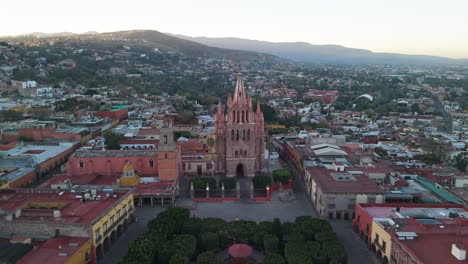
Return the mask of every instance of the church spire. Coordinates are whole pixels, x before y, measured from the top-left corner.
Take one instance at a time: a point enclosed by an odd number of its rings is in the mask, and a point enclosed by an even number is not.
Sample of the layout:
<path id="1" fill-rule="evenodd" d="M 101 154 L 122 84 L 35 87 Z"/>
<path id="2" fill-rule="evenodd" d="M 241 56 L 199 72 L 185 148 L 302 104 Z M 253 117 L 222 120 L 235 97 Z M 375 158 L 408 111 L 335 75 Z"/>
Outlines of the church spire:
<path id="1" fill-rule="evenodd" d="M 220 100 L 218 101 L 217 112 L 215 117 L 215 121 L 224 121 L 224 117 L 222 107 Z"/>
<path id="2" fill-rule="evenodd" d="M 237 76 L 237 81 L 234 96 L 233 103 L 235 104 L 242 105 L 246 103 L 248 103 L 247 102 L 244 85 L 243 82 L 242 73 L 239 72 Z"/>
<path id="3" fill-rule="evenodd" d="M 258 100 L 257 103 L 256 113 L 259 114 L 261 113 L 260 104 L 260 100 Z"/>

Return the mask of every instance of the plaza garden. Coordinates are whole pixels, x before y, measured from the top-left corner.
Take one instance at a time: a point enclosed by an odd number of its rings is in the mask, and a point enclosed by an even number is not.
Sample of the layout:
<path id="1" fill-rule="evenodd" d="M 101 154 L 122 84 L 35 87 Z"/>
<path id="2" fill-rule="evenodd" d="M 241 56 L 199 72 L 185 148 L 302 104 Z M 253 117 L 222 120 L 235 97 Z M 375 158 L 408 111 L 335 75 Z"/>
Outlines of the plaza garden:
<path id="1" fill-rule="evenodd" d="M 129 244 L 128 252 L 121 262 L 127 264 L 133 263 L 138 264 L 152 263 L 171 264 L 186 264 L 191 263 L 204 264 L 233 263 L 233 259 L 227 252 L 230 247 L 235 244 L 246 244 L 251 247 L 252 253 L 244 263 L 286 264 L 325 263 L 346 263 L 346 255 L 345 250 L 333 231 L 328 221 L 307 216 L 297 217 L 294 222 L 281 223 L 278 219 L 258 223 L 253 221 L 238 220 L 230 222 L 217 218 L 206 218 L 190 217 L 190 210 L 183 208 L 172 207 L 162 212 L 148 224 L 148 230 L 143 236 Z"/>

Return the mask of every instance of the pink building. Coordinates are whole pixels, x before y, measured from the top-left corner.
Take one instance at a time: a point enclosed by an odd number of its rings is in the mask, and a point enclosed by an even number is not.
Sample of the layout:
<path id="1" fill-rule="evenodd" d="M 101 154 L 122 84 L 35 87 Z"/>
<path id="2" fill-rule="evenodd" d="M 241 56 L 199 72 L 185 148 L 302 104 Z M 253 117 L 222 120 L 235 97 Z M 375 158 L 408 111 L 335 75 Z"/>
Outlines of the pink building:
<path id="1" fill-rule="evenodd" d="M 308 92 L 303 95 L 303 99 L 314 99 L 320 102 L 320 103 L 329 104 L 333 103 L 337 100 L 338 96 L 338 91 L 336 90 L 325 91 L 313 89 L 310 89 Z"/>
<path id="2" fill-rule="evenodd" d="M 260 109 L 260 102 L 258 101 L 255 113 L 252 108 L 252 98 L 246 94 L 241 73 L 239 73 L 233 99 L 229 94 L 227 105 L 227 114 L 223 113 L 221 103 L 219 103 L 217 112 L 215 116 L 215 129 L 214 164 L 216 173 L 226 174 L 227 177 L 242 176 L 253 177 L 257 171 L 262 169 L 264 145 L 263 139 L 264 129 L 264 121 L 263 114 Z"/>

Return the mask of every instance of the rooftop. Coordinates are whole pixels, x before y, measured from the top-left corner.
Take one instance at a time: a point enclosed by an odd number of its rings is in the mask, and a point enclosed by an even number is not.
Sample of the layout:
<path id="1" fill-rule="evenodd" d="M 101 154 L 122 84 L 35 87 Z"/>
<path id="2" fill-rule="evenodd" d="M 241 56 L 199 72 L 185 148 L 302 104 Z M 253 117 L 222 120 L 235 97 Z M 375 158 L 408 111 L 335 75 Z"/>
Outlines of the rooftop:
<path id="1" fill-rule="evenodd" d="M 153 157 L 157 156 L 158 151 L 148 150 L 141 150 L 137 151 L 133 150 L 108 150 L 106 151 L 78 151 L 73 154 L 72 157 L 82 158 L 95 157 Z"/>
<path id="2" fill-rule="evenodd" d="M 90 240 L 89 238 L 75 237 L 57 237 L 48 239 L 45 243 L 34 249 L 21 258 L 16 264 L 26 264 L 47 263 L 51 264 L 56 263 L 64 263 L 73 255 L 83 247 Z"/>
<path id="3" fill-rule="evenodd" d="M 35 144 L 30 144 L 18 145 L 17 147 L 10 150 L 6 151 L 6 156 L 28 156 L 33 157 L 37 165 L 51 158 L 53 158 L 62 153 L 72 148 L 75 142 L 65 142 L 57 145 Z"/>
<path id="4" fill-rule="evenodd" d="M 418 234 L 417 238 L 410 240 L 400 240 L 400 244 L 405 245 L 422 263 L 429 264 L 440 264 L 438 263 L 453 264 L 466 263 L 466 260 L 459 260 L 454 257 L 451 252 L 452 248 L 452 244 L 464 244 L 463 241 L 466 240 L 466 235 L 465 237 L 452 234 Z"/>
<path id="5" fill-rule="evenodd" d="M 68 191 L 56 191 L 48 189 L 8 189 L 4 190 L 0 190 L 0 214 L 4 215 L 14 212 L 20 208 L 22 214 L 14 220 L 17 221 L 25 221 L 32 222 L 36 221 L 57 222 L 57 221 L 71 223 L 89 224 L 99 217 L 102 213 L 119 201 L 123 197 L 127 195 L 131 190 L 120 189 L 112 191 L 112 194 L 107 197 L 105 192 L 97 190 L 95 198 L 88 199 L 84 202 L 82 201 L 85 193 Z M 54 216 L 55 211 L 60 211 L 59 216 Z"/>
<path id="6" fill-rule="evenodd" d="M 383 194 L 384 190 L 382 189 L 374 182 L 364 174 L 352 174 L 345 172 L 338 172 L 324 168 L 318 167 L 306 167 L 307 170 L 321 188 L 323 192 L 336 193 L 376 193 Z"/>
<path id="7" fill-rule="evenodd" d="M 450 213 L 456 213 L 460 216 L 468 219 L 468 211 L 462 206 L 451 204 L 361 204 L 360 206 L 371 216 L 374 218 L 390 218 L 394 219 L 403 218 L 434 219 L 442 220 L 446 219 L 446 220 L 450 219 Z"/>

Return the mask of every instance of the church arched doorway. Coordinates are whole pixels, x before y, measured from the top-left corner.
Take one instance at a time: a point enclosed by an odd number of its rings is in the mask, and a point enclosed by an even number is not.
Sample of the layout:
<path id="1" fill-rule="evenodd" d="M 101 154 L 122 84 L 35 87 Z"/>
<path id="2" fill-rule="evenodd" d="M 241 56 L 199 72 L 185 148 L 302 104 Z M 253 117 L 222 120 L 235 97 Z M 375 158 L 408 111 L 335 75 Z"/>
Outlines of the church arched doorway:
<path id="1" fill-rule="evenodd" d="M 236 177 L 244 177 L 245 175 L 245 169 L 243 164 L 241 163 L 239 163 L 236 168 Z"/>

